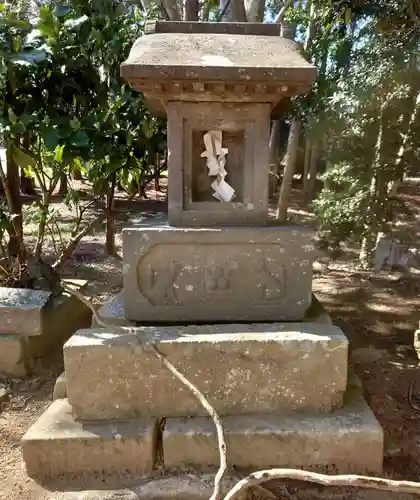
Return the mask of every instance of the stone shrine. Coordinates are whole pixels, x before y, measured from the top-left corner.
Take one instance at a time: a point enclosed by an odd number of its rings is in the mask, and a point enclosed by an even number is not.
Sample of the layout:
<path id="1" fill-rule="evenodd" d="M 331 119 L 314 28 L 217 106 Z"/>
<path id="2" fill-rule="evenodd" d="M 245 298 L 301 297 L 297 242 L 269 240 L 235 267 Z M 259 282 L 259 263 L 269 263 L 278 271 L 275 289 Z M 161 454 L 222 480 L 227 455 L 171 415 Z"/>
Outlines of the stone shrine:
<path id="1" fill-rule="evenodd" d="M 212 470 L 220 463 L 214 423 L 189 391 L 161 365 L 154 355 L 141 347 L 140 339 L 153 340 L 173 364 L 204 393 L 223 419 L 227 445 L 228 465 L 248 468 L 287 467 L 362 473 L 378 473 L 382 470 L 383 432 L 363 398 L 361 385 L 347 369 L 348 342 L 343 332 L 334 325 L 312 293 L 312 265 L 315 250 L 309 228 L 268 224 L 268 147 L 271 118 L 282 116 L 290 97 L 309 91 L 317 72 L 300 54 L 297 44 L 280 36 L 278 25 L 244 23 L 154 22 L 134 45 L 127 61 L 121 67 L 121 75 L 144 96 L 154 113 L 168 115 L 169 221 L 140 222 L 124 230 L 123 292 L 102 307 L 99 314 L 110 323 L 132 327 L 125 335 L 93 324 L 91 329 L 78 331 L 64 346 L 65 373 L 57 381 L 54 402 L 23 438 L 24 459 L 30 476 L 123 473 L 150 475 L 156 465 L 173 474 L 195 466 L 199 471 Z"/>
<path id="2" fill-rule="evenodd" d="M 260 26 L 253 30 L 253 25 L 212 24 L 213 33 L 206 33 L 206 23 L 196 23 L 194 33 L 182 23 L 177 31 L 164 32 L 169 23 L 156 23 L 154 34 L 142 37 L 135 43 L 128 59 L 121 67 L 121 73 L 135 89 L 141 91 L 156 109 L 166 110 L 168 122 L 168 226 L 156 226 L 124 230 L 124 302 L 126 317 L 132 320 L 148 322 L 189 321 L 250 321 L 301 320 L 310 304 L 312 257 L 311 232 L 301 227 L 267 227 L 268 213 L 269 140 L 271 112 L 291 96 L 309 91 L 317 71 L 301 57 L 294 42 L 278 36 L 265 36 Z"/>

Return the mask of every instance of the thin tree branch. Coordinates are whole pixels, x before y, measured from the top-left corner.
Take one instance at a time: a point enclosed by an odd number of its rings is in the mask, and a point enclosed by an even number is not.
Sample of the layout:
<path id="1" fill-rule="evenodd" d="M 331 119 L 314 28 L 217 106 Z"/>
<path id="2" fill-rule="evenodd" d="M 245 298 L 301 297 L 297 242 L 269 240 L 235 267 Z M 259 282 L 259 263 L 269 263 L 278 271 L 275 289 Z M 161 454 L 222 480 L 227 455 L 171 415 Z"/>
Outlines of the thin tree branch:
<path id="1" fill-rule="evenodd" d="M 219 500 L 221 497 L 221 489 L 223 476 L 227 468 L 226 449 L 226 443 L 224 437 L 223 426 L 220 418 L 216 411 L 197 387 L 181 374 L 163 354 L 159 352 L 155 345 L 151 346 L 156 355 L 170 372 L 184 385 L 192 392 L 211 417 L 216 427 L 220 459 L 220 466 L 215 478 L 214 490 L 210 500 Z"/>
<path id="2" fill-rule="evenodd" d="M 290 469 L 271 469 L 254 472 L 236 484 L 227 494 L 223 500 L 233 500 L 239 498 L 244 491 L 249 487 L 272 480 L 295 480 L 314 483 L 325 486 L 357 487 L 362 488 L 400 493 L 406 493 L 420 495 L 420 483 L 407 481 L 397 481 L 380 478 L 360 476 L 356 475 L 344 475 L 330 476 L 307 471 Z"/>
<path id="3" fill-rule="evenodd" d="M 81 239 L 91 231 L 94 226 L 98 223 L 102 222 L 105 218 L 106 214 L 104 212 L 88 224 L 81 230 L 71 238 L 67 245 L 61 253 L 61 254 L 53 265 L 52 268 L 57 269 L 61 267 L 70 257 L 76 248 Z"/>
<path id="4" fill-rule="evenodd" d="M 282 7 L 279 11 L 273 23 L 280 24 L 284 21 L 284 19 L 286 12 L 290 5 L 292 5 L 293 1 L 294 0 L 286 0 L 283 6 Z"/>

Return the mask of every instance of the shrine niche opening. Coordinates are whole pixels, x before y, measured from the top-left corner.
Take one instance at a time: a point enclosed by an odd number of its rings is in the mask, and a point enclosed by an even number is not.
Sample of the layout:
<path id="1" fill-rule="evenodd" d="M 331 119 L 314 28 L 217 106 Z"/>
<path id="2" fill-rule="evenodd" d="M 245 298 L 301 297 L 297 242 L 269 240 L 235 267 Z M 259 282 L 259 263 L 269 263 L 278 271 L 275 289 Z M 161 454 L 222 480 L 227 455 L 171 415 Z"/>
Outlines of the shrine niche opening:
<path id="1" fill-rule="evenodd" d="M 244 130 L 222 130 L 222 147 L 227 149 L 225 169 L 227 173 L 224 179 L 234 191 L 231 203 L 244 203 L 244 197 L 245 173 L 244 161 L 245 139 L 245 134 Z M 198 203 L 209 202 L 220 203 L 224 203 L 214 196 L 214 191 L 211 184 L 218 178 L 209 174 L 206 158 L 201 155 L 205 149 L 203 137 L 209 130 L 192 130 L 191 173 L 191 203 Z"/>

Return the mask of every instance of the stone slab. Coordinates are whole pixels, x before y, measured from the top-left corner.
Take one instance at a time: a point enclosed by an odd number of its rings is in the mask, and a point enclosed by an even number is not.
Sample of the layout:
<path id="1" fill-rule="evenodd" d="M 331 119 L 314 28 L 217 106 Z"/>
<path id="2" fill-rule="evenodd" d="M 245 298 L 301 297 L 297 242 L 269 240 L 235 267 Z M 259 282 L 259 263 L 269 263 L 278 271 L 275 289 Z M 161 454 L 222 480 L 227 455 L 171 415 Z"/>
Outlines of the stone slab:
<path id="1" fill-rule="evenodd" d="M 142 350 L 139 339 L 154 341 L 171 362 L 206 395 L 221 415 L 261 412 L 289 412 L 312 409 L 328 411 L 335 406 L 340 406 L 347 382 L 347 361 L 348 341 L 340 329 L 331 325 L 296 323 L 273 323 L 269 324 L 247 324 L 141 327 L 134 329 L 133 333 L 117 334 L 105 329 L 80 330 L 64 345 L 64 356 L 68 397 L 77 416 L 82 419 L 134 418 L 144 415 L 152 415 L 156 417 L 206 415 L 205 411 L 188 390 L 163 367 L 152 351 Z"/>
<path id="2" fill-rule="evenodd" d="M 53 402 L 43 415 L 39 419 L 27 432 L 22 440 L 23 457 L 26 464 L 28 475 L 32 477 L 43 476 L 52 477 L 62 475 L 70 475 L 107 474 L 128 472 L 139 474 L 146 474 L 151 472 L 155 455 L 156 441 L 156 419 L 144 419 L 133 421 L 107 422 L 80 422 L 75 420 L 71 407 L 66 399 L 61 399 Z"/>
<path id="3" fill-rule="evenodd" d="M 316 77 L 316 68 L 300 54 L 298 45 L 293 41 L 277 36 L 245 35 L 226 33 L 211 34 L 207 33 L 156 33 L 138 38 L 132 48 L 128 58 L 121 66 L 121 76 L 130 81 L 134 79 L 144 79 L 162 82 L 179 79 L 186 81 L 206 80 L 223 82 L 236 83 L 252 81 L 268 83 L 274 86 L 286 84 L 292 84 L 298 94 L 308 91 Z"/>
<path id="4" fill-rule="evenodd" d="M 297 321 L 303 318 L 311 303 L 313 246 L 311 230 L 301 227 L 275 226 L 244 228 L 239 227 L 221 228 L 177 228 L 157 224 L 152 227 L 146 226 L 123 230 L 124 263 L 123 270 L 123 291 L 125 316 L 130 320 L 153 323 L 162 322 L 180 322 Z"/>
<path id="5" fill-rule="evenodd" d="M 40 335 L 42 332 L 43 320 L 42 316 L 48 302 L 50 301 L 51 293 L 46 291 L 0 287 L 0 334 L 14 334 L 27 336 L 34 335 Z"/>
<path id="6" fill-rule="evenodd" d="M 77 329 L 90 324 L 84 321 L 80 325 L 80 317 L 91 318 L 91 311 L 76 298 L 65 291 L 61 296 L 55 298 L 51 297 L 51 293 L 43 290 L 17 289 L 0 287 L 0 334 L 17 335 L 27 338 L 40 336 L 49 337 L 60 337 L 65 338 L 67 332 L 74 333 L 70 330 L 75 324 Z M 88 280 L 74 279 L 66 279 L 65 281 L 80 290 L 86 286 Z"/>
<path id="7" fill-rule="evenodd" d="M 378 474 L 382 472 L 383 452 L 383 432 L 376 419 L 362 397 L 359 395 L 346 403 L 344 408 L 329 415 L 303 415 L 285 416 L 271 415 L 233 416 L 222 418 L 227 448 L 228 465 L 259 470 L 267 468 L 304 468 L 308 470 L 339 473 Z M 188 465 L 204 468 L 218 466 L 219 456 L 214 425 L 211 419 L 205 417 L 185 419 L 167 418 L 163 436 L 163 444 L 165 467 L 172 468 L 184 467 Z"/>
<path id="8" fill-rule="evenodd" d="M 25 346 L 23 340 L 15 335 L 10 335 L 0 334 L 0 373 L 11 376 L 20 377 L 27 375 L 28 371 L 25 354 Z"/>

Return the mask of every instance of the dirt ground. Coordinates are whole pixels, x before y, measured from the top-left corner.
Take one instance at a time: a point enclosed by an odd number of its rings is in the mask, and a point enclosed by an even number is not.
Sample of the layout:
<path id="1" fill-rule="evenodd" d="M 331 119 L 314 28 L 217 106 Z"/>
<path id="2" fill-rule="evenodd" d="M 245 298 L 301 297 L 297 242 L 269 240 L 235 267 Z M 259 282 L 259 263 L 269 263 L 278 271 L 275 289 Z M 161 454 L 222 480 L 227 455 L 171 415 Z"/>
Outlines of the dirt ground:
<path id="1" fill-rule="evenodd" d="M 412 380 L 419 382 L 412 392 L 415 403 L 418 389 L 420 406 L 420 376 L 416 354 L 413 348 L 413 335 L 420 321 L 420 274 L 383 271 L 379 273 L 364 272 L 355 266 L 354 254 L 350 250 L 333 263 L 324 255 L 315 265 L 313 288 L 318 297 L 332 316 L 334 323 L 342 328 L 349 339 L 351 348 L 350 363 L 363 382 L 367 400 L 385 431 L 386 443 L 384 466 L 384 477 L 420 481 L 420 411 L 412 408 L 407 397 Z M 14 401 L 31 396 L 25 410 L 0 412 L 0 500 L 44 500 L 50 493 L 26 476 L 19 442 L 25 432 L 50 404 L 55 379 L 63 370 L 62 352 L 58 351 L 53 357 L 39 364 L 33 377 L 27 380 L 14 380 Z M 80 244 L 66 270 L 66 275 L 87 278 L 90 283 L 87 294 L 100 304 L 121 288 L 121 262 L 116 258 L 103 256 L 104 236 L 100 232 L 88 237 Z M 301 485 L 289 484 L 278 490 L 280 498 L 387 500 L 404 500 L 412 497 L 408 495 L 346 489 L 308 488 Z M 117 224 L 118 230 L 140 216 L 150 216 L 166 210 L 163 193 L 150 192 L 150 200 L 128 203 L 120 196 L 116 207 L 118 211 Z M 413 227 L 417 245 L 420 241 L 417 228 L 420 210 L 420 191 L 417 183 L 406 186 L 401 197 L 407 208 L 402 223 Z M 298 193 L 294 193 L 294 201 L 291 212 L 293 219 L 310 221 L 314 218 L 300 206 Z M 117 247 L 121 254 L 121 236 L 117 234 Z"/>

